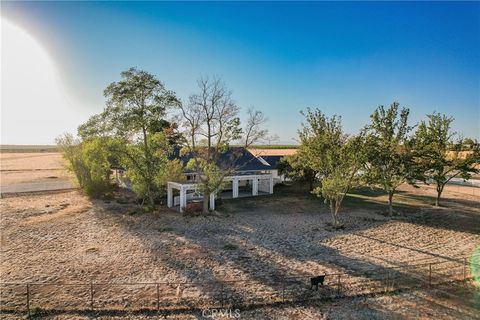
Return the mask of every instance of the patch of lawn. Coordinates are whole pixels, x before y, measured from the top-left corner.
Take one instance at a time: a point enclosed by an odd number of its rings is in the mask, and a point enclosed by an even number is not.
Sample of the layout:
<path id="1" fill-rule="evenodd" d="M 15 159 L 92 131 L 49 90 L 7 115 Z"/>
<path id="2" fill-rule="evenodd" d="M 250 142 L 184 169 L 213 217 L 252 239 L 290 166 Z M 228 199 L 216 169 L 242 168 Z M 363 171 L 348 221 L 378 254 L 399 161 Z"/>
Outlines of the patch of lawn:
<path id="1" fill-rule="evenodd" d="M 234 250 L 238 249 L 238 246 L 233 244 L 225 244 L 223 248 L 226 250 Z"/>

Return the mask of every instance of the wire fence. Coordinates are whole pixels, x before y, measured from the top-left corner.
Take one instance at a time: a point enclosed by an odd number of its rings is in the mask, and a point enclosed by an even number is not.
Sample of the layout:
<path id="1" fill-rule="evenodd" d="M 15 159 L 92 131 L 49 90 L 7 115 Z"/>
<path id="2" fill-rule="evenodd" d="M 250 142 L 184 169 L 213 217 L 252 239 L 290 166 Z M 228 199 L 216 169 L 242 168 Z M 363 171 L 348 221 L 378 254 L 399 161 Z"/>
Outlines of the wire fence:
<path id="1" fill-rule="evenodd" d="M 443 284 L 465 281 L 473 277 L 470 270 L 467 258 L 403 266 L 359 272 L 325 274 L 324 283 L 317 289 L 311 286 L 311 276 L 268 277 L 251 280 L 214 281 L 202 282 L 156 282 L 134 283 L 104 283 L 100 282 L 76 283 L 1 283 L 0 311 L 12 313 L 29 313 L 33 311 L 137 311 L 141 310 L 158 311 L 171 311 L 175 310 L 238 307 L 247 307 L 258 305 L 328 299 L 363 295 L 380 294 L 406 289 L 428 288 Z"/>

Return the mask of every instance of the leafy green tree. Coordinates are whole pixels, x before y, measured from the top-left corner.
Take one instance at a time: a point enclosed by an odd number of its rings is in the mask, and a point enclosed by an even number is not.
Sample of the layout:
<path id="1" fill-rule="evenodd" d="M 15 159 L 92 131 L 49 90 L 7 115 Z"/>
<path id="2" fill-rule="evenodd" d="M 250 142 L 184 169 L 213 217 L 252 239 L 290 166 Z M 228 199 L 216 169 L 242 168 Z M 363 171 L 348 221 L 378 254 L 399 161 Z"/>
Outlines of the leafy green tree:
<path id="1" fill-rule="evenodd" d="M 122 140 L 117 139 L 111 146 L 109 151 L 119 156 L 121 164 L 127 169 L 126 174 L 132 183 L 133 191 L 140 197 L 147 200 L 147 206 L 153 206 L 155 200 L 159 198 L 164 193 L 167 180 L 180 180 L 177 167 L 170 163 L 168 156 L 171 152 L 172 147 L 169 143 L 168 138 L 162 133 L 148 134 L 149 157 L 149 161 L 145 161 L 145 151 L 143 142 L 129 143 L 127 144 Z"/>
<path id="2" fill-rule="evenodd" d="M 387 110 L 382 106 L 378 107 L 371 116 L 371 124 L 365 128 L 366 140 L 366 153 L 368 156 L 366 163 L 364 176 L 368 184 L 378 186 L 384 190 L 388 195 L 388 212 L 391 217 L 393 214 L 393 197 L 398 187 L 406 182 L 413 184 L 418 176 L 415 171 L 413 156 L 409 134 L 413 128 L 408 125 L 409 108 L 400 108 L 399 102 L 393 102 Z"/>
<path id="3" fill-rule="evenodd" d="M 294 181 L 304 182 L 308 183 L 309 190 L 313 192 L 314 184 L 317 180 L 317 172 L 308 167 L 302 160 L 303 156 L 302 158 L 300 151 L 298 153 L 288 156 L 283 157 L 279 162 L 277 166 L 279 173 L 285 176 Z"/>
<path id="4" fill-rule="evenodd" d="M 339 216 L 340 208 L 345 197 L 349 190 L 353 187 L 360 185 L 361 181 L 359 171 L 362 166 L 363 158 L 362 137 L 351 137 L 337 149 L 335 148 L 327 148 L 326 152 L 331 154 L 332 166 L 329 174 L 323 177 L 321 185 L 313 190 L 315 194 L 322 196 L 325 202 L 329 205 L 334 227 L 340 227 Z M 331 147 L 336 146 L 336 144 L 332 144 Z"/>
<path id="5" fill-rule="evenodd" d="M 163 172 L 168 164 L 168 155 L 171 150 L 172 136 L 167 136 L 165 129 L 169 129 L 173 134 L 172 125 L 164 120 L 168 108 L 178 106 L 180 103 L 173 92 L 166 89 L 163 83 L 154 76 L 144 71 L 131 68 L 121 73 L 122 80 L 110 84 L 103 93 L 107 99 L 107 105 L 103 112 L 90 118 L 87 122 L 79 127 L 78 133 L 84 140 L 99 136 L 112 138 L 114 142 L 111 146 L 111 152 L 115 154 L 126 168 L 129 176 L 132 180 L 134 190 L 144 199 L 149 206 L 153 206 L 155 200 L 159 195 L 162 187 L 159 183 L 159 176 L 166 176 Z"/>
<path id="6" fill-rule="evenodd" d="M 466 151 L 477 150 L 479 146 L 479 145 L 478 141 L 470 138 L 464 138 L 461 142 L 461 149 L 462 151 Z"/>
<path id="7" fill-rule="evenodd" d="M 329 174 L 331 161 L 329 154 L 325 153 L 325 148 L 330 148 L 334 149 L 343 143 L 347 139 L 342 129 L 340 117 L 336 115 L 330 118 L 326 117 L 320 110 L 316 109 L 315 110 L 307 109 L 307 112 L 302 112 L 306 119 L 306 123 L 302 123 L 302 128 L 299 132 L 299 137 L 301 144 L 297 153 L 301 162 L 310 169 L 317 172 L 320 179 Z M 338 144 L 336 146 L 328 145 L 334 143 Z"/>
<path id="8" fill-rule="evenodd" d="M 186 177 L 183 164 L 178 159 L 174 159 L 167 162 L 165 168 L 159 171 L 158 175 L 156 177 L 156 184 L 160 186 L 161 189 L 165 188 L 168 181 L 182 182 L 186 181 Z"/>
<path id="9" fill-rule="evenodd" d="M 329 205 L 332 218 L 333 227 L 340 227 L 339 215 L 342 202 L 349 189 L 359 181 L 359 177 L 358 172 L 361 167 L 363 158 L 361 155 L 362 150 L 361 137 L 348 137 L 343 131 L 341 123 L 341 118 L 337 116 L 327 117 L 318 109 L 312 110 L 308 108 L 305 114 L 306 121 L 299 133 L 301 143 L 299 155 L 299 160 L 304 163 L 313 171 L 317 172 L 321 181 L 320 186 L 316 187 L 313 192 L 324 199 L 325 203 Z"/>
<path id="10" fill-rule="evenodd" d="M 453 118 L 437 113 L 427 115 L 428 120 L 420 123 L 415 134 L 415 149 L 418 154 L 417 163 L 423 176 L 424 181 L 435 184 L 437 195 L 435 205 L 439 206 L 442 193 L 446 184 L 453 178 L 458 177 L 465 179 L 471 178 L 472 174 L 480 172 L 475 166 L 480 162 L 480 156 L 479 149 L 471 139 L 464 139 L 471 147 L 471 153 L 461 152 L 449 149 L 454 143 L 453 139 L 456 133 L 451 130 L 451 126 L 454 120 Z"/>
<path id="11" fill-rule="evenodd" d="M 111 189 L 110 176 L 110 165 L 108 147 L 109 142 L 107 138 L 95 138 L 81 142 L 69 134 L 57 138 L 57 144 L 63 152 L 64 156 L 68 163 L 69 170 L 74 173 L 80 187 L 84 190 L 86 194 L 94 198 L 99 197 Z"/>
<path id="12" fill-rule="evenodd" d="M 473 139 L 469 138 L 464 138 L 462 141 L 462 145 L 470 147 L 468 146 L 472 146 L 476 144 L 476 143 Z"/>

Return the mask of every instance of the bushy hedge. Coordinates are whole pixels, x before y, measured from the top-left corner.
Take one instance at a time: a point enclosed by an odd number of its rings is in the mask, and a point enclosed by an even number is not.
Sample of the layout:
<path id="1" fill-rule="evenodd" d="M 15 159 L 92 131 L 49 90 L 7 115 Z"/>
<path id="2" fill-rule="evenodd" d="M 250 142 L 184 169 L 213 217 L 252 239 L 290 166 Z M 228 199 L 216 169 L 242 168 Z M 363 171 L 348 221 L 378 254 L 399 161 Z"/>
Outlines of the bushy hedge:
<path id="1" fill-rule="evenodd" d="M 69 170 L 74 173 L 80 187 L 84 190 L 86 194 L 94 198 L 100 197 L 110 190 L 111 186 L 110 179 L 110 163 L 108 157 L 108 142 L 101 138 L 96 138 L 80 142 L 73 138 L 73 136 L 67 134 L 57 139 L 57 143 L 63 152 L 64 156 L 68 163 Z"/>

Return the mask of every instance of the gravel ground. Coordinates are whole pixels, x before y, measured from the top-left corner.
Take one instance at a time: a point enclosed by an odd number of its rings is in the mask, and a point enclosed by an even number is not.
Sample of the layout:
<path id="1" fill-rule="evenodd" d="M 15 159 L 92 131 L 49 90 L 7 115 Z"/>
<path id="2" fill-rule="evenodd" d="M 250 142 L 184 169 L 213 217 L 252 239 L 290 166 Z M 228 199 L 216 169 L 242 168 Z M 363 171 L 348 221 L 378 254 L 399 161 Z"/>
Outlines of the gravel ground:
<path id="1" fill-rule="evenodd" d="M 329 217 L 328 212 L 319 200 L 306 195 L 279 188 L 273 196 L 224 201 L 216 214 L 206 217 L 190 217 L 162 208 L 151 214 L 132 213 L 136 207 L 126 199 L 115 201 L 91 201 L 76 191 L 38 195 L 30 195 L 1 199 L 1 282 L 50 282 L 73 283 L 93 281 L 97 283 L 154 282 L 216 282 L 222 280 L 244 280 L 249 282 L 231 284 L 225 289 L 233 293 L 242 290 L 252 297 L 270 296 L 278 287 L 275 278 L 291 276 L 308 276 L 326 273 L 345 272 L 357 277 L 368 271 L 385 271 L 400 265 L 441 261 L 469 255 L 480 242 L 480 203 L 478 198 L 446 192 L 445 208 L 433 208 L 421 195 L 421 191 L 405 187 L 396 199 L 400 216 L 390 219 L 382 215 L 384 196 L 374 195 L 354 197 L 346 203 L 342 217 L 345 230 L 333 231 L 328 227 Z M 137 289 L 146 295 L 137 294 L 142 306 L 153 306 L 154 288 L 147 287 L 122 289 L 98 286 L 95 291 L 97 307 L 111 306 L 123 308 L 130 307 L 139 301 L 131 301 L 130 296 Z M 162 286 L 161 298 L 167 305 L 180 297 L 197 298 L 219 294 L 203 285 Z M 335 303 L 328 305 L 327 311 L 322 307 L 295 307 L 280 309 L 274 313 L 290 319 L 331 318 L 335 308 L 344 308 Z M 43 303 L 42 296 L 48 297 L 52 306 L 76 306 L 73 302 L 67 305 L 63 299 L 69 295 L 46 286 L 33 288 L 33 305 Z M 260 311 L 248 311 L 243 317 L 266 318 L 273 309 L 265 308 Z M 74 294 L 80 305 L 87 301 L 87 287 Z M 394 314 L 395 304 L 387 303 L 377 315 Z M 112 300 L 105 298 L 113 293 L 118 297 Z M 378 305 L 384 305 L 380 298 Z"/>

